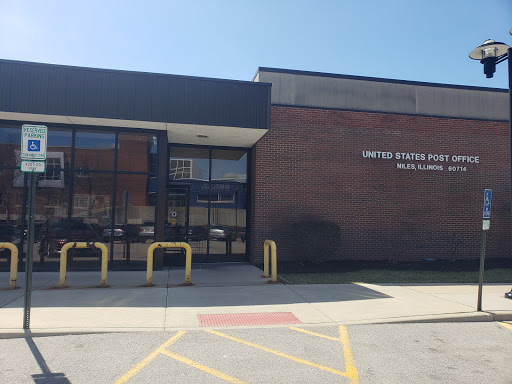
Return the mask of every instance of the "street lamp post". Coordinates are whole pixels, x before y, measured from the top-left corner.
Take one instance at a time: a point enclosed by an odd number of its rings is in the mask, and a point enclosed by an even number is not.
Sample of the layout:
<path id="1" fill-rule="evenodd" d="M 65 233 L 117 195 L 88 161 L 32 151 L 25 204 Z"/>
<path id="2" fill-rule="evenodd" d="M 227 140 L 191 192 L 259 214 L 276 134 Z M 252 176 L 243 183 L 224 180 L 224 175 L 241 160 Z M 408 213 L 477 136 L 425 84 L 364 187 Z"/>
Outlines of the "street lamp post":
<path id="1" fill-rule="evenodd" d="M 484 67 L 484 72 L 487 78 L 492 78 L 495 71 L 496 65 L 508 59 L 509 98 L 509 124 L 510 146 L 510 156 L 511 166 L 510 170 L 511 174 L 511 215 L 512 213 L 512 48 L 505 44 L 490 39 L 470 52 L 469 57 L 475 60 L 480 60 Z M 512 299 L 512 288 L 510 292 L 505 293 L 506 298 Z M 512 35 L 512 28 L 509 33 Z"/>

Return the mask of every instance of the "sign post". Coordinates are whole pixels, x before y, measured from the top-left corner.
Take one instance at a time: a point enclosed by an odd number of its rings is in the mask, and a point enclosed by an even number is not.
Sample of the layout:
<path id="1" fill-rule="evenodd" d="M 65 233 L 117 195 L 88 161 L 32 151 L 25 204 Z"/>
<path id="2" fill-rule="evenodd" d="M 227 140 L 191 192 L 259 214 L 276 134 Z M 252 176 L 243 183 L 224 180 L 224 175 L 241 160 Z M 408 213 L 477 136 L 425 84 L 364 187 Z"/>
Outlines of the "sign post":
<path id="1" fill-rule="evenodd" d="M 36 179 L 35 173 L 41 173 L 45 171 L 45 165 L 47 145 L 47 126 L 23 125 L 22 130 L 21 153 L 21 162 L 20 167 L 22 172 L 28 172 L 30 181 L 29 185 L 28 216 L 27 245 L 25 291 L 24 310 L 23 329 L 30 329 L 30 324 L 31 294 L 32 290 L 32 278 L 33 256 L 35 209 Z"/>
<path id="2" fill-rule="evenodd" d="M 482 311 L 482 290 L 483 286 L 484 266 L 485 257 L 486 239 L 486 234 L 490 227 L 491 203 L 492 194 L 492 190 L 488 189 L 485 189 L 484 194 L 483 220 L 482 228 L 481 241 L 480 269 L 479 272 L 479 283 L 477 305 L 477 311 Z"/>

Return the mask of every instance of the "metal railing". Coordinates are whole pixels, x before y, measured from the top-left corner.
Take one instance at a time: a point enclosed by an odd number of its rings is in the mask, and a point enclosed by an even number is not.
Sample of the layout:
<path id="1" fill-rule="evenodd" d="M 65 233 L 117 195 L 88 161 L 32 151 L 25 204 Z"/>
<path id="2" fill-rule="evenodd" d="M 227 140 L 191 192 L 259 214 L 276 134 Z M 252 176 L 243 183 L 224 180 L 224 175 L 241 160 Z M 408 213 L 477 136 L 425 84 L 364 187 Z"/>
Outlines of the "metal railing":
<path id="1" fill-rule="evenodd" d="M 101 280 L 100 287 L 107 287 L 107 285 L 108 250 L 105 244 L 97 242 L 70 242 L 65 244 L 61 249 L 60 260 L 60 272 L 59 287 L 66 287 L 66 280 L 67 258 L 67 251 L 72 248 L 89 248 L 96 247 L 102 251 L 101 270 Z"/>
<path id="2" fill-rule="evenodd" d="M 272 271 L 272 277 L 270 282 L 277 283 L 277 265 L 276 244 L 273 240 L 265 240 L 264 245 L 264 275 L 261 277 L 268 278 L 269 276 L 269 254 L 268 250 L 270 246 L 271 251 L 271 255 L 272 261 L 271 260 L 272 267 L 271 265 Z"/>
<path id="3" fill-rule="evenodd" d="M 0 248 L 6 248 L 10 250 L 11 251 L 10 272 L 10 280 L 9 289 L 16 289 L 17 275 L 18 252 L 18 248 L 13 243 L 5 242 L 0 242 Z"/>
<path id="4" fill-rule="evenodd" d="M 184 248 L 186 251 L 185 274 L 185 281 L 184 285 L 192 285 L 191 280 L 191 272 L 192 252 L 191 248 L 189 244 L 184 242 L 155 242 L 148 248 L 147 257 L 147 263 L 146 286 L 152 286 L 153 260 L 153 254 L 155 249 L 174 248 Z"/>

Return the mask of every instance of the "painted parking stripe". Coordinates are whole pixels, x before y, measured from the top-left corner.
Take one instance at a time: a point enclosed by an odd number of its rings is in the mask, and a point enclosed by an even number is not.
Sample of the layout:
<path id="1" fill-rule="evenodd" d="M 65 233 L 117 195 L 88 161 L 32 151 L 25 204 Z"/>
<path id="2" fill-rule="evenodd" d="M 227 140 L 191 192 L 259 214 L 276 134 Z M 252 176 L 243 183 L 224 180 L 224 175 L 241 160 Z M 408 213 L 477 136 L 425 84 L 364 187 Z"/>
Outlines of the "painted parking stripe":
<path id="1" fill-rule="evenodd" d="M 510 330 L 512 330 L 512 324 L 505 322 L 497 322 L 501 325 L 506 328 Z"/>
<path id="2" fill-rule="evenodd" d="M 125 383 L 140 372 L 147 365 L 158 356 L 168 347 L 173 344 L 184 335 L 187 331 L 179 331 L 154 351 L 152 352 L 123 376 L 114 383 L 117 384 L 121 384 Z"/>
<path id="3" fill-rule="evenodd" d="M 240 384 L 247 384 L 247 383 L 217 370 L 194 361 L 183 356 L 179 355 L 167 350 L 163 350 L 161 353 L 176 360 L 188 365 L 199 370 L 217 377 L 231 383 Z"/>
<path id="4" fill-rule="evenodd" d="M 321 334 L 304 329 L 301 328 L 291 327 L 289 329 L 293 330 L 307 334 L 318 337 L 339 342 L 340 340 L 340 338 L 338 338 Z"/>
<path id="5" fill-rule="evenodd" d="M 348 335 L 348 329 L 344 326 L 339 326 L 340 337 L 338 338 L 321 334 L 304 329 L 295 327 L 290 327 L 289 329 L 308 334 L 313 336 L 335 341 L 342 343 L 343 353 L 345 362 L 345 366 L 347 377 L 351 378 L 351 384 L 359 384 L 359 379 L 358 372 L 355 366 L 355 363 Z"/>
<path id="6" fill-rule="evenodd" d="M 357 370 L 355 378 L 353 375 L 353 371 L 348 372 L 344 372 L 312 362 L 284 353 L 259 345 L 250 342 L 213 330 L 204 330 L 204 332 L 207 332 L 217 336 L 231 340 L 269 353 L 270 353 L 290 360 L 322 370 L 345 377 L 351 378 L 351 384 L 357 384 L 358 382 Z"/>
<path id="7" fill-rule="evenodd" d="M 340 338 L 342 344 L 345 361 L 345 368 L 349 378 L 351 379 L 351 384 L 359 384 L 359 379 L 358 372 L 355 366 L 355 362 L 352 351 L 349 338 L 348 333 L 347 327 L 343 326 L 339 326 Z"/>

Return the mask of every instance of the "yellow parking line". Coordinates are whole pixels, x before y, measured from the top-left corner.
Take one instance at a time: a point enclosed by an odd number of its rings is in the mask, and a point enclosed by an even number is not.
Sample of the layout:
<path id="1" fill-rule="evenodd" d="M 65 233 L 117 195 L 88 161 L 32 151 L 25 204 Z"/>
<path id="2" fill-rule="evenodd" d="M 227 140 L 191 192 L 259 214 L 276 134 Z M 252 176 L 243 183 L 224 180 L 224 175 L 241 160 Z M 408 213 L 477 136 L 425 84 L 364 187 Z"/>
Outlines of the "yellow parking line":
<path id="1" fill-rule="evenodd" d="M 345 363 L 346 372 L 346 376 L 351 379 L 351 384 L 359 384 L 359 379 L 358 372 L 355 366 L 354 359 L 351 348 L 347 328 L 344 326 L 339 326 L 340 337 L 338 338 L 333 337 L 321 334 L 300 328 L 290 327 L 290 329 L 307 334 L 317 337 L 325 338 L 326 339 L 336 341 L 342 343 L 343 352 Z"/>
<path id="2" fill-rule="evenodd" d="M 176 342 L 180 338 L 187 332 L 185 331 L 179 331 L 168 340 L 151 353 L 145 358 L 119 379 L 114 384 L 121 384 L 125 383 L 130 379 L 136 375 L 147 365 L 160 354 L 169 346 Z"/>
<path id="3" fill-rule="evenodd" d="M 348 329 L 344 326 L 339 326 L 340 338 L 342 344 L 345 361 L 345 368 L 348 376 L 351 380 L 351 384 L 359 384 L 359 379 L 358 372 L 355 366 L 355 363 L 348 335 Z"/>
<path id="4" fill-rule="evenodd" d="M 291 327 L 289 329 L 293 330 L 307 334 L 314 336 L 323 338 L 339 342 L 341 340 L 338 338 L 320 334 L 310 331 L 301 328 Z"/>
<path id="5" fill-rule="evenodd" d="M 214 330 L 203 330 L 206 332 L 240 343 L 278 356 L 289 359 L 296 362 L 300 363 L 332 373 L 342 376 L 351 378 L 348 373 L 337 370 L 318 364 L 305 360 L 277 351 L 243 340 Z M 355 384 L 358 382 L 353 382 Z"/>
<path id="6" fill-rule="evenodd" d="M 510 330 L 512 330 L 512 324 L 507 323 L 503 322 L 497 322 L 501 325 L 506 328 Z"/>
<path id="7" fill-rule="evenodd" d="M 247 383 L 236 378 L 230 376 L 214 369 L 189 359 L 183 356 L 179 355 L 167 350 L 163 350 L 161 353 L 190 366 L 229 382 L 237 384 L 247 384 Z"/>

